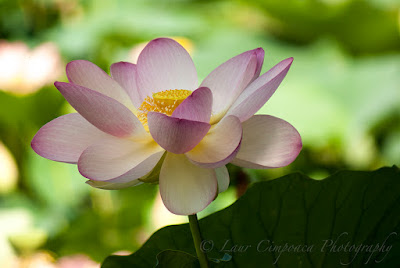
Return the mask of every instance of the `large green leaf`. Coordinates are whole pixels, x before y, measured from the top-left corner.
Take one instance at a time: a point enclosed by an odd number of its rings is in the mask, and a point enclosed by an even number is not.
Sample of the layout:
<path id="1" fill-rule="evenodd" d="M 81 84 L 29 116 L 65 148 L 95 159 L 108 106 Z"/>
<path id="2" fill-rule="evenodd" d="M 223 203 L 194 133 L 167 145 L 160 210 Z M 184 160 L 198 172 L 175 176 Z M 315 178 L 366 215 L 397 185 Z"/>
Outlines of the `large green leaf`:
<path id="1" fill-rule="evenodd" d="M 256 183 L 236 202 L 228 208 L 200 220 L 200 227 L 204 238 L 202 245 L 213 265 L 219 267 L 337 267 L 345 266 L 358 267 L 398 267 L 400 260 L 400 170 L 396 167 L 369 172 L 341 171 L 323 180 L 317 181 L 298 173 L 285 176 L 275 180 Z M 177 226 L 169 226 L 158 231 L 136 252 L 129 256 L 110 256 L 103 263 L 103 268 L 116 267 L 154 267 L 157 262 L 157 255 L 167 249 L 183 251 L 195 256 L 195 252 L 189 228 L 186 224 Z M 182 263 L 182 259 L 177 255 L 182 254 L 171 251 L 163 253 L 170 263 L 174 257 Z M 188 268 L 193 266 L 192 259 L 188 258 Z M 169 267 L 175 267 L 172 263 Z"/>

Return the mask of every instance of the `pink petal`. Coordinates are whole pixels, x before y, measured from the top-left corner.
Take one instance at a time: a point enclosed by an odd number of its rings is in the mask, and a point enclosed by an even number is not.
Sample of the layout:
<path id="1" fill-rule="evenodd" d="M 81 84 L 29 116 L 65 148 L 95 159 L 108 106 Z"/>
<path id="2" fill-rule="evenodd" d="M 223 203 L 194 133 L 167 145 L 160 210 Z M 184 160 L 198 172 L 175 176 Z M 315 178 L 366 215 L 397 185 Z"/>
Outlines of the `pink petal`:
<path id="1" fill-rule="evenodd" d="M 155 167 L 165 152 L 165 150 L 161 148 L 158 148 L 156 153 L 152 154 L 136 166 L 127 172 L 115 178 L 108 180 L 107 181 L 107 182 L 112 183 L 124 183 L 129 182 L 133 180 L 140 179 L 146 179 L 150 172 L 152 172 Z M 153 140 L 153 145 L 151 146 L 156 146 L 156 145 Z"/>
<path id="2" fill-rule="evenodd" d="M 248 119 L 258 111 L 274 93 L 286 75 L 291 65 L 293 58 L 289 58 L 282 61 L 275 66 L 266 73 L 261 76 L 248 86 L 242 93 L 231 107 L 227 114 L 228 115 L 234 115 L 240 118 L 241 122 L 245 121 Z"/>
<path id="3" fill-rule="evenodd" d="M 177 154 L 181 154 L 189 151 L 195 147 L 203 138 L 207 133 L 211 126 L 208 123 L 200 122 L 177 118 L 169 117 L 167 115 L 155 112 L 148 112 L 148 124 L 150 133 L 156 142 L 167 151 Z"/>
<path id="4" fill-rule="evenodd" d="M 151 140 L 135 141 L 128 139 L 122 139 L 120 138 L 112 137 L 108 139 L 90 146 L 83 152 L 78 162 L 78 169 L 82 175 L 91 180 L 102 181 L 106 181 L 114 183 L 125 183 L 141 177 L 145 175 L 153 169 L 163 154 L 164 150 Z"/>
<path id="5" fill-rule="evenodd" d="M 218 185 L 218 193 L 220 193 L 225 191 L 228 189 L 230 181 L 229 174 L 227 169 L 226 166 L 222 166 L 220 167 L 215 169 Z"/>
<path id="6" fill-rule="evenodd" d="M 31 145 L 34 151 L 41 156 L 51 160 L 70 163 L 77 163 L 80 156 L 84 150 L 92 144 L 109 136 L 109 135 L 101 131 L 92 125 L 80 115 L 76 113 L 61 116 L 44 125 L 37 133 L 32 140 Z"/>
<path id="7" fill-rule="evenodd" d="M 193 62 L 187 51 L 178 43 L 171 39 L 163 38 L 159 38 L 151 41 L 143 50 L 139 56 L 137 64 L 138 86 L 142 101 L 147 96 L 152 96 L 153 93 L 172 89 L 180 89 L 193 90 L 197 88 L 198 83 L 197 73 Z"/>
<path id="8" fill-rule="evenodd" d="M 114 80 L 119 83 L 119 84 L 126 92 L 129 96 L 132 102 L 136 108 L 139 108 L 142 103 L 139 93 L 137 88 L 136 79 L 137 74 L 136 65 L 128 62 L 118 62 L 111 65 L 110 70 L 111 75 Z"/>
<path id="9" fill-rule="evenodd" d="M 136 135 L 145 135 L 145 130 L 140 122 L 129 109 L 114 99 L 111 98 L 98 92 L 84 87 L 73 84 L 60 82 L 55 82 L 55 85 L 69 103 L 88 121 L 99 129 L 105 132 L 118 137 L 124 137 Z"/>
<path id="10" fill-rule="evenodd" d="M 252 80 L 254 80 L 253 81 L 259 77 L 262 67 L 264 61 L 264 57 L 265 53 L 263 49 L 261 48 L 260 48 L 255 49 L 255 50 L 257 57 L 257 65 L 255 73 Z"/>
<path id="11" fill-rule="evenodd" d="M 222 166 L 230 162 L 235 156 L 242 138 L 242 128 L 241 123 L 237 117 L 233 116 L 224 117 L 218 124 L 212 126 L 212 127 L 208 133 L 194 149 L 186 153 L 186 156 L 194 163 L 201 166 L 209 168 L 214 168 Z"/>
<path id="12" fill-rule="evenodd" d="M 74 84 L 78 85 L 97 91 L 105 95 L 118 101 L 123 104 L 129 108 L 133 106 L 128 95 L 127 94 L 116 81 L 113 80 L 109 75 L 96 65 L 88 61 L 82 60 L 77 60 L 71 62 L 67 64 L 66 70 L 67 76 L 70 82 Z"/>
<path id="13" fill-rule="evenodd" d="M 86 183 L 91 186 L 95 188 L 109 190 L 116 190 L 136 186 L 144 183 L 138 179 L 127 182 L 123 183 L 117 183 L 106 181 L 98 181 L 88 180 Z"/>
<path id="14" fill-rule="evenodd" d="M 213 99 L 213 106 L 212 111 L 213 115 L 211 121 L 214 123 L 220 120 L 227 110 L 232 104 L 248 84 L 248 83 L 252 81 L 257 68 L 257 54 L 255 50 L 251 50 L 243 53 L 229 60 L 222 64 L 210 73 L 204 80 L 201 85 L 201 87 L 208 87 L 212 91 Z"/>
<path id="15" fill-rule="evenodd" d="M 210 122 L 212 103 L 212 94 L 210 89 L 203 87 L 197 89 L 178 106 L 173 113 L 172 117 L 183 119 L 208 123 Z"/>
<path id="16" fill-rule="evenodd" d="M 255 115 L 248 120 L 242 123 L 243 131 L 243 136 L 240 150 L 239 151 L 232 163 L 242 167 L 258 169 L 267 168 L 275 168 L 285 166 L 293 162 L 298 155 L 302 147 L 301 137 L 296 129 L 286 121 L 272 116 L 264 115 Z"/>
<path id="17" fill-rule="evenodd" d="M 202 210 L 206 207 L 213 201 L 217 194 L 217 180 L 215 171 L 212 169 L 205 169 L 192 164 L 184 155 L 177 155 L 169 153 L 168 152 L 161 168 L 159 183 L 160 193 L 164 204 L 170 212 L 179 215 L 189 215 L 194 214 Z"/>

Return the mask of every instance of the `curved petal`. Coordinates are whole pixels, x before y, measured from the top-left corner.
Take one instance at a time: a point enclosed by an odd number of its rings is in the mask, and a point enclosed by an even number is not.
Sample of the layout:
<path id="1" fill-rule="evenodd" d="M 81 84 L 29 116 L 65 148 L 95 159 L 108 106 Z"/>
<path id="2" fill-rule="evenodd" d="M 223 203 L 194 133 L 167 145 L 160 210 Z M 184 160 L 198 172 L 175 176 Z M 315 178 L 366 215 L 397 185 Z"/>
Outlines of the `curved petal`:
<path id="1" fill-rule="evenodd" d="M 228 189 L 230 181 L 229 174 L 228 170 L 227 170 L 226 166 L 223 166 L 215 169 L 218 185 L 218 193 L 220 193 L 225 191 Z"/>
<path id="2" fill-rule="evenodd" d="M 124 137 L 136 135 L 146 135 L 143 126 L 133 113 L 126 107 L 114 99 L 111 98 L 98 92 L 84 87 L 73 84 L 60 82 L 55 82 L 56 87 L 70 104 L 88 121 L 99 129 L 105 132 L 118 137 Z"/>
<path id="3" fill-rule="evenodd" d="M 253 80 L 257 67 L 257 54 L 255 50 L 251 50 L 243 53 L 227 61 L 219 66 L 208 75 L 201 84 L 201 87 L 208 87 L 212 91 L 213 99 L 212 117 L 211 121 L 214 123 L 221 119 L 221 118 L 247 85 Z"/>
<path id="4" fill-rule="evenodd" d="M 240 118 L 241 122 L 245 121 L 257 112 L 268 100 L 273 94 L 276 90 L 286 75 L 292 63 L 293 58 L 289 58 L 282 61 L 276 65 L 266 73 L 261 76 L 248 86 L 242 93 L 231 107 L 227 113 L 227 115 L 234 115 Z"/>
<path id="5" fill-rule="evenodd" d="M 91 180 L 113 182 L 111 183 L 119 182 L 117 183 L 128 182 L 137 179 L 145 175 L 153 169 L 161 157 L 164 150 L 151 140 L 141 142 L 137 142 L 127 139 L 119 139 L 121 138 L 110 137 L 110 138 L 101 142 L 92 145 L 85 150 L 80 157 L 78 163 L 79 172 L 85 177 Z"/>
<path id="6" fill-rule="evenodd" d="M 159 183 L 160 193 L 164 204 L 170 212 L 180 215 L 189 215 L 194 214 L 202 210 L 206 207 L 213 201 L 217 194 L 217 180 L 215 171 L 212 169 L 205 169 L 192 164 L 184 155 L 177 155 L 168 153 L 161 168 Z"/>
<path id="7" fill-rule="evenodd" d="M 173 89 L 180 89 L 193 90 L 197 88 L 198 82 L 197 73 L 193 62 L 187 51 L 177 42 L 171 39 L 163 38 L 157 38 L 148 43 L 139 56 L 137 64 L 138 84 L 139 91 L 142 101 L 148 96 L 152 96 L 152 93 Z"/>
<path id="8" fill-rule="evenodd" d="M 139 108 L 142 102 L 138 92 L 136 80 L 137 72 L 136 65 L 128 62 L 118 62 L 111 65 L 110 70 L 111 75 L 114 80 L 119 83 L 119 84 L 126 92 L 129 96 L 136 109 Z"/>
<path id="9" fill-rule="evenodd" d="M 111 183 L 123 183 L 138 179 L 139 179 L 144 182 L 150 182 L 150 180 L 147 180 L 147 176 L 151 173 L 161 159 L 163 155 L 165 152 L 165 150 L 159 147 L 157 152 L 152 154 L 136 166 L 127 172 L 122 175 L 115 178 L 107 181 Z"/>
<path id="10" fill-rule="evenodd" d="M 210 89 L 205 87 L 197 89 L 178 106 L 173 113 L 171 117 L 177 118 L 208 123 L 210 122 L 212 103 L 212 94 Z"/>
<path id="11" fill-rule="evenodd" d="M 122 189 L 139 185 L 143 183 L 138 179 L 123 183 L 117 183 L 106 181 L 96 181 L 90 180 L 86 181 L 87 184 L 95 188 L 109 190 L 115 190 Z"/>
<path id="12" fill-rule="evenodd" d="M 99 92 L 118 101 L 123 104 L 129 108 L 133 106 L 128 95 L 127 94 L 116 81 L 115 81 L 104 71 L 96 65 L 88 61 L 84 60 L 77 60 L 67 63 L 66 72 L 68 78 L 71 83 L 85 87 Z"/>
<path id="13" fill-rule="evenodd" d="M 242 128 L 241 123 L 237 117 L 233 116 L 229 116 L 223 118 L 219 123 L 213 126 L 208 133 L 194 149 L 186 153 L 186 156 L 194 163 L 201 166 L 209 168 L 214 168 L 222 166 L 230 162 L 236 155 L 232 153 L 239 151 L 237 150 L 242 138 Z"/>
<path id="14" fill-rule="evenodd" d="M 232 163 L 242 167 L 258 169 L 267 168 L 275 168 L 285 166 L 293 162 L 298 155 L 302 147 L 301 137 L 296 129 L 286 121 L 272 116 L 264 115 L 256 115 L 242 123 L 243 131 L 243 136 L 241 146 L 241 148 Z"/>
<path id="15" fill-rule="evenodd" d="M 155 112 L 148 112 L 148 124 L 150 133 L 155 141 L 166 150 L 173 153 L 178 154 L 186 153 L 195 147 L 203 138 L 207 133 L 211 126 L 208 123 L 200 122 L 177 118 L 169 117 L 167 115 Z"/>
<path id="16" fill-rule="evenodd" d="M 159 174 L 163 159 L 160 158 L 166 152 L 162 150 L 162 151 L 154 154 L 149 157 L 126 173 L 116 178 L 103 181 L 88 180 L 86 183 L 95 188 L 113 190 L 126 188 L 136 186 L 141 184 L 145 182 L 158 182 Z M 153 178 L 148 178 L 148 176 L 153 176 L 157 176 L 156 180 Z M 140 176 L 144 173 L 149 170 L 144 176 Z M 154 170 L 159 166 L 158 171 Z"/>
<path id="17" fill-rule="evenodd" d="M 263 49 L 262 48 L 259 48 L 255 49 L 255 50 L 257 58 L 257 65 L 255 73 L 252 80 L 253 81 L 258 78 L 261 72 L 262 67 L 264 60 L 265 53 Z"/>
<path id="18" fill-rule="evenodd" d="M 109 135 L 101 131 L 92 125 L 80 115 L 76 113 L 61 116 L 44 125 L 35 135 L 31 143 L 32 149 L 41 156 L 51 160 L 69 163 L 77 163 L 80 156 L 84 150 L 92 144 L 100 140 L 108 137 Z"/>

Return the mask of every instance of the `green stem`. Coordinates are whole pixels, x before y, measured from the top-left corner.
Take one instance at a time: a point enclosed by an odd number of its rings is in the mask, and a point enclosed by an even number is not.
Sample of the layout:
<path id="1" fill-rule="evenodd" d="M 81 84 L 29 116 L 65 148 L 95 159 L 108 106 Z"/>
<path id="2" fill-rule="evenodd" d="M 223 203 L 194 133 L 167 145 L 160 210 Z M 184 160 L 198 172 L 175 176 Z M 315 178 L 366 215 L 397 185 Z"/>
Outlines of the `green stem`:
<path id="1" fill-rule="evenodd" d="M 202 239 L 198 222 L 197 216 L 195 213 L 194 215 L 189 215 L 188 217 L 189 219 L 189 223 L 193 238 L 197 256 L 199 260 L 200 266 L 202 268 L 209 268 L 208 261 L 206 256 L 204 252 L 200 247 L 201 245 Z"/>

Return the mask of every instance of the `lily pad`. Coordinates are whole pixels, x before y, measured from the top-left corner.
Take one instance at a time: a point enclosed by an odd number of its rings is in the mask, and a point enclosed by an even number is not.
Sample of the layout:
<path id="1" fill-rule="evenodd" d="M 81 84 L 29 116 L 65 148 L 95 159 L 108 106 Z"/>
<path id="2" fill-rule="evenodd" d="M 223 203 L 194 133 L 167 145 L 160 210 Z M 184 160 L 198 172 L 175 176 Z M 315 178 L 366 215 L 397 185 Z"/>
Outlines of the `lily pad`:
<path id="1" fill-rule="evenodd" d="M 239 199 L 230 207 L 202 219 L 200 225 L 203 237 L 201 248 L 206 251 L 212 267 L 369 267 L 397 267 L 400 262 L 400 170 L 396 167 L 387 167 L 372 172 L 360 171 L 341 171 L 323 180 L 314 180 L 300 173 L 290 174 L 275 180 L 256 183 Z M 158 254 L 164 251 L 162 260 L 168 260 L 167 267 L 177 267 L 178 262 L 182 267 L 182 261 L 187 261 L 187 267 L 193 267 L 193 257 L 180 258 L 180 254 L 173 251 L 181 251 L 196 256 L 188 224 L 166 227 L 158 231 L 136 252 L 128 256 L 109 256 L 104 262 L 101 268 L 138 267 L 156 267 Z"/>

